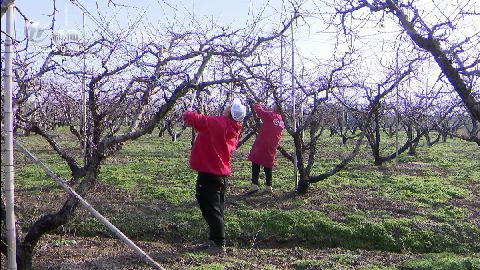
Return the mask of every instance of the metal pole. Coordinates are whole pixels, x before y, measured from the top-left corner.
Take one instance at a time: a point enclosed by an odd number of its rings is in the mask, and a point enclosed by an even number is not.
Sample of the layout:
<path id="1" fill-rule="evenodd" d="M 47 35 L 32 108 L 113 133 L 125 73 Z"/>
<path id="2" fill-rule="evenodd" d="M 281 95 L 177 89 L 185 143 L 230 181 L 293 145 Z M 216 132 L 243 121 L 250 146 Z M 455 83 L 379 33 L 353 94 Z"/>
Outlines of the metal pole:
<path id="1" fill-rule="evenodd" d="M 303 104 L 304 102 L 302 92 L 300 92 L 300 113 L 299 122 L 299 126 L 303 126 L 304 118 L 304 108 Z M 304 81 L 304 73 L 305 67 L 303 67 L 301 77 L 302 81 Z M 302 129 L 301 134 L 301 138 L 303 142 L 304 140 L 304 133 Z"/>
<path id="2" fill-rule="evenodd" d="M 192 25 L 194 24 L 195 20 L 195 0 L 193 0 L 192 3 L 192 16 L 193 20 L 192 21 Z"/>
<path id="3" fill-rule="evenodd" d="M 399 97 L 398 84 L 397 82 L 396 89 L 396 151 L 395 164 L 398 169 L 399 161 L 399 138 L 398 134 L 399 130 Z M 399 69 L 398 71 L 398 49 L 397 47 L 396 58 L 396 76 L 398 80 Z"/>
<path id="4" fill-rule="evenodd" d="M 283 34 L 281 37 L 281 57 L 280 62 L 281 60 L 280 79 L 280 95 L 284 94 L 283 93 L 283 70 L 284 64 L 283 47 Z"/>
<path id="5" fill-rule="evenodd" d="M 14 152 L 13 143 L 14 139 L 13 132 L 13 104 L 12 81 L 12 68 L 13 44 L 12 35 L 13 35 L 14 5 L 12 4 L 8 6 L 6 14 L 6 27 L 5 50 L 5 61 L 4 84 L 5 91 L 4 102 L 5 152 L 4 151 L 5 173 L 6 221 L 7 247 L 8 269 L 10 270 L 17 269 L 16 256 L 16 234 L 15 225 L 14 200 Z"/>
<path id="6" fill-rule="evenodd" d="M 82 146 L 84 151 L 84 164 L 86 164 L 87 158 L 87 114 L 86 93 L 85 85 L 86 83 L 86 46 L 85 41 L 86 37 L 85 32 L 85 13 L 83 13 L 82 21 L 83 25 L 83 65 L 82 86 L 82 107 L 81 126 L 81 130 L 80 134 L 83 135 L 83 139 L 84 141 Z"/>
<path id="7" fill-rule="evenodd" d="M 294 65 L 294 47 L 293 24 L 292 22 L 291 31 L 291 38 L 292 46 L 291 44 L 292 56 L 292 64 L 291 68 L 292 76 L 291 74 L 292 86 L 292 107 L 293 127 L 293 132 L 296 136 L 297 129 L 296 112 L 296 101 L 295 94 Z M 298 178 L 297 157 L 297 149 L 294 140 L 294 171 L 295 185 L 295 189 L 299 188 L 298 187 Z M 293 21 L 293 17 L 292 15 L 292 19 Z"/>

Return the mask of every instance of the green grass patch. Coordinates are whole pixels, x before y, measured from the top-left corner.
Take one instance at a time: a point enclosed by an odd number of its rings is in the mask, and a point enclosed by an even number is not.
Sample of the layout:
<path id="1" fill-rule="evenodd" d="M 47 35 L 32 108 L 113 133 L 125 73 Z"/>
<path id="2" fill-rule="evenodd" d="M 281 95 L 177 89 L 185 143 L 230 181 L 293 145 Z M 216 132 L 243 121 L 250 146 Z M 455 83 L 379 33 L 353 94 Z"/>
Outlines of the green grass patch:
<path id="1" fill-rule="evenodd" d="M 61 233 L 64 231 L 70 231 L 74 232 L 78 235 L 87 237 L 106 236 L 112 237 L 113 235 L 103 224 L 93 217 L 90 217 L 83 220 L 76 222 L 69 223 L 68 225 L 58 228 L 56 232 Z"/>
<path id="2" fill-rule="evenodd" d="M 188 269 L 195 270 L 221 270 L 225 269 L 225 266 L 223 264 L 215 263 L 210 263 L 212 264 L 207 264 L 199 266 L 192 267 Z"/>
<path id="3" fill-rule="evenodd" d="M 359 265 L 358 270 L 396 270 L 399 269 L 395 266 L 384 266 L 372 265 L 368 265 L 366 266 L 360 266 Z"/>
<path id="4" fill-rule="evenodd" d="M 463 219 L 467 216 L 468 212 L 465 208 L 458 207 L 451 205 L 441 205 L 443 206 L 436 207 L 434 210 L 433 215 L 436 219 L 446 221 L 454 219 L 455 220 L 459 220 Z"/>
<path id="5" fill-rule="evenodd" d="M 469 223 L 432 223 L 428 220 L 388 219 L 377 222 L 370 221 L 363 215 L 353 215 L 347 218 L 345 222 L 338 222 L 332 220 L 319 211 L 296 210 L 239 210 L 227 212 L 225 219 L 227 238 L 231 244 L 247 245 L 255 241 L 259 246 L 265 241 L 289 242 L 303 245 L 321 247 L 341 247 L 351 249 L 371 249 L 398 252 L 436 252 L 441 251 L 464 252 L 480 252 L 480 229 Z M 176 224 L 176 231 L 186 239 L 193 240 L 204 237 L 208 231 L 199 210 L 176 213 L 171 222 Z"/>
<path id="6" fill-rule="evenodd" d="M 332 265 L 333 264 L 327 261 L 321 260 L 306 259 L 308 260 L 298 260 L 293 263 L 293 266 L 295 270 L 301 270 L 320 269 L 331 269 Z"/>
<path id="7" fill-rule="evenodd" d="M 430 254 L 424 255 L 419 258 L 414 259 L 405 261 L 402 265 L 400 269 L 405 270 L 471 270 L 480 269 L 480 258 L 468 257 L 464 257 L 450 253 L 437 253 L 435 254 Z"/>
<path id="8" fill-rule="evenodd" d="M 463 201 L 473 202 L 477 199 L 471 189 L 480 185 L 480 152 L 475 144 L 454 139 L 428 147 L 421 141 L 415 156 L 400 155 L 398 169 L 393 161 L 374 167 L 368 145 L 364 144 L 357 158 L 339 173 L 323 181 L 311 185 L 309 195 L 293 198 L 288 209 L 277 208 L 274 203 L 259 207 L 241 199 L 226 208 L 225 217 L 228 245 L 246 246 L 255 241 L 259 245 L 270 242 L 293 243 L 298 246 L 335 247 L 403 252 L 444 252 L 465 253 L 480 252 L 479 228 L 474 222 L 464 219 L 472 214 L 472 210 L 459 203 Z M 161 238 L 192 241 L 207 238 L 208 229 L 194 200 L 196 173 L 189 168 L 190 136 L 183 136 L 176 142 L 149 134 L 132 142 L 125 143 L 122 149 L 102 164 L 98 180 L 113 187 L 135 192 L 134 203 L 154 204 L 160 201 L 166 206 L 162 215 L 139 208 L 105 214 L 113 223 L 133 239 L 154 240 Z M 57 186 L 42 170 L 16 151 L 16 188 L 37 192 Z M 352 150 L 353 140 L 346 145 L 339 144 L 339 137 L 324 135 L 319 140 L 317 157 L 311 175 L 327 171 Z M 417 211 L 412 214 L 397 213 L 391 209 L 357 209 L 345 203 L 344 188 L 367 190 L 366 194 L 386 201 L 401 202 Z M 69 168 L 48 145 L 37 136 L 18 138 L 26 146 L 55 173 L 67 180 L 71 177 Z M 250 186 L 251 164 L 246 158 L 250 149 L 252 139 L 235 152 L 232 162 L 233 172 L 229 180 L 231 188 L 237 192 Z M 281 193 L 293 190 L 293 164 L 278 154 L 273 173 L 273 184 L 276 192 Z M 58 230 L 72 231 L 81 236 L 112 235 L 93 218 L 73 221 Z M 79 157 L 78 145 L 68 136 L 61 136 L 58 142 L 75 156 Z M 393 138 L 385 138 L 385 144 L 381 153 L 387 153 L 394 148 Z M 329 258 L 328 263 L 336 267 L 352 258 Z M 288 151 L 293 152 L 291 139 L 287 134 L 282 140 L 282 144 Z M 321 189 L 323 205 L 315 205 L 315 192 Z M 298 261 L 298 265 L 314 264 L 314 261 Z M 264 185 L 264 174 L 262 170 L 260 182 Z M 26 220 L 35 220 L 30 215 Z M 338 217 L 334 221 L 330 216 Z"/>

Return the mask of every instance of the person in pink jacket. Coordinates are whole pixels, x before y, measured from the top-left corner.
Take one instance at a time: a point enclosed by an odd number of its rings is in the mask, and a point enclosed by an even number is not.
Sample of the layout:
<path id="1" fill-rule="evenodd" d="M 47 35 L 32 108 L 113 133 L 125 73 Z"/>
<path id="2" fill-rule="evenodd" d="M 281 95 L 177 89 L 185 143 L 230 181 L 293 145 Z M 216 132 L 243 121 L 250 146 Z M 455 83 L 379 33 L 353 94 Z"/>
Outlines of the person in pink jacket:
<path id="1" fill-rule="evenodd" d="M 259 102 L 253 105 L 254 111 L 261 120 L 262 124 L 247 159 L 252 162 L 252 184 L 250 190 L 246 193 L 251 194 L 258 191 L 258 181 L 260 169 L 263 165 L 266 178 L 266 185 L 265 190 L 270 193 L 273 193 L 272 182 L 272 170 L 274 166 L 276 153 L 284 128 L 284 123 L 282 117 L 279 112 L 279 108 L 276 104 L 272 111 L 265 110 Z"/>

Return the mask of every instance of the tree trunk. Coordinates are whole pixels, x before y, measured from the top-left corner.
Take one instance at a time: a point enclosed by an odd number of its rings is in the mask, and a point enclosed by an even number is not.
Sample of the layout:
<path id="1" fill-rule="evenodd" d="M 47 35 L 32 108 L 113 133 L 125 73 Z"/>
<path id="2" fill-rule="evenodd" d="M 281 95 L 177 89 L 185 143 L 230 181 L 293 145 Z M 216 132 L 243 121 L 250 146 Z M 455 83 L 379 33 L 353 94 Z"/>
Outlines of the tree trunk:
<path id="1" fill-rule="evenodd" d="M 412 142 L 409 147 L 408 155 L 412 156 L 416 154 L 416 150 L 419 142 L 419 139 L 417 140 L 416 141 L 414 137 L 413 139 L 413 131 L 411 131 L 411 136 L 410 134 L 409 140 L 412 141 Z M 416 131 L 416 135 L 417 137 L 421 137 L 421 133 L 422 133 L 418 128 Z M 411 129 L 413 129 L 412 127 Z"/>
<path id="2" fill-rule="evenodd" d="M 298 184 L 297 191 L 299 194 L 306 194 L 308 190 L 310 184 L 305 174 L 299 173 L 299 180 Z"/>
<path id="3" fill-rule="evenodd" d="M 443 131 L 441 132 L 442 138 L 442 142 L 445 143 L 447 142 L 447 134 L 448 136 L 447 132 Z"/>
<path id="4" fill-rule="evenodd" d="M 301 134 L 302 133 L 298 132 L 293 136 L 295 147 L 295 153 L 297 157 L 297 162 L 296 166 L 298 175 L 298 181 L 297 192 L 301 194 L 306 194 L 308 190 L 309 185 L 308 178 L 304 164 L 303 147 Z"/>
<path id="5" fill-rule="evenodd" d="M 374 116 L 374 124 L 375 126 L 373 140 L 373 144 L 372 149 L 375 162 L 373 163 L 376 165 L 381 165 L 382 163 L 382 161 L 380 155 L 380 137 L 379 122 L 380 122 L 378 109 L 375 109 Z"/>
<path id="6" fill-rule="evenodd" d="M 33 252 L 39 240 L 47 233 L 67 223 L 73 215 L 79 204 L 78 200 L 73 196 L 69 196 L 60 210 L 55 213 L 43 215 L 30 227 L 21 244 L 17 244 L 17 250 L 19 253 L 17 256 L 17 264 L 19 265 L 18 269 L 25 269 L 27 270 L 32 269 L 32 260 Z M 97 178 L 101 161 L 98 160 L 91 165 L 83 181 L 79 185 L 75 191 L 82 196 L 83 196 L 90 190 Z"/>
<path id="7" fill-rule="evenodd" d="M 23 245 L 17 245 L 17 259 L 16 257 L 17 263 L 17 268 L 23 270 L 29 270 L 33 269 L 33 253 L 34 247 L 31 246 L 27 244 L 26 245 L 22 244 Z"/>
<path id="8" fill-rule="evenodd" d="M 349 138 L 345 135 L 342 135 L 342 144 L 345 145 L 347 143 L 348 139 Z"/>

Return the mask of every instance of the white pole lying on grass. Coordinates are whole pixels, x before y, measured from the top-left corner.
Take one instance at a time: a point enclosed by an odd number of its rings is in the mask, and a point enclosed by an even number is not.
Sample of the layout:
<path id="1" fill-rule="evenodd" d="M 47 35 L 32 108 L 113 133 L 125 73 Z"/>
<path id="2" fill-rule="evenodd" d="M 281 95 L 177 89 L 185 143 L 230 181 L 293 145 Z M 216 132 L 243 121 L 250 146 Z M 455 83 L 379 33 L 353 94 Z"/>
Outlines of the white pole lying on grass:
<path id="1" fill-rule="evenodd" d="M 76 198 L 84 208 L 88 211 L 98 220 L 103 224 L 121 240 L 131 248 L 138 255 L 148 264 L 156 269 L 161 270 L 165 270 L 162 266 L 156 262 L 118 229 L 105 218 L 97 211 L 85 200 L 69 186 L 63 179 L 56 175 L 45 165 L 27 149 L 17 142 L 14 142 L 31 160 L 42 168 L 45 172 L 48 175 L 58 183 L 63 189 L 66 192 L 70 195 Z"/>
<path id="2" fill-rule="evenodd" d="M 6 26 L 5 49 L 5 61 L 4 84 L 5 91 L 4 102 L 4 111 L 5 145 L 4 149 L 5 175 L 5 196 L 6 200 L 5 205 L 6 209 L 6 223 L 7 245 L 7 250 L 8 270 L 17 270 L 16 257 L 16 235 L 15 224 L 14 201 L 14 166 L 13 143 L 14 139 L 13 132 L 13 104 L 12 81 L 12 61 L 13 49 L 12 45 L 14 6 L 13 4 L 8 6 L 6 14 Z"/>

